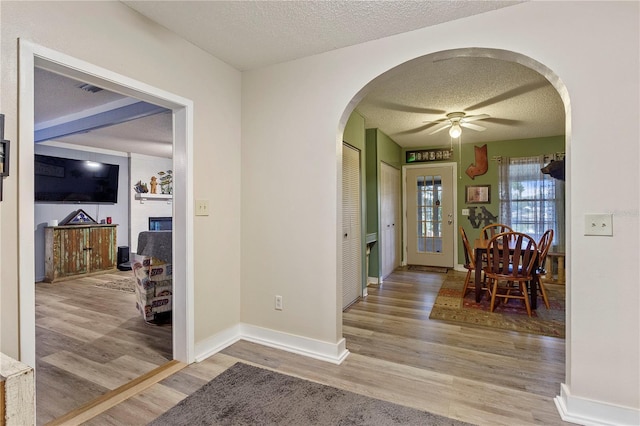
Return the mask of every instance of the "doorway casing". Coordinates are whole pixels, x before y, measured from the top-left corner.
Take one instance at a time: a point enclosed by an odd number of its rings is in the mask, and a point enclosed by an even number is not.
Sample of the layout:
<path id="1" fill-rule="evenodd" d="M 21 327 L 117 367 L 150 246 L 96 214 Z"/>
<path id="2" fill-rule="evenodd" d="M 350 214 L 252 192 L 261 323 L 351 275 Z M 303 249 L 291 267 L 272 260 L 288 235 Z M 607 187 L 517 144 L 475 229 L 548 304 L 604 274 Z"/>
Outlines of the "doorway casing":
<path id="1" fill-rule="evenodd" d="M 34 235 L 33 231 L 34 213 L 34 68 L 38 67 L 170 109 L 173 115 L 173 147 L 174 197 L 173 270 L 174 284 L 173 307 L 173 359 L 188 363 L 194 362 L 193 234 L 193 102 L 187 99 L 83 61 L 25 40 L 19 40 L 19 132 L 20 138 L 18 146 L 19 176 L 18 202 L 19 220 L 19 267 L 20 323 L 19 328 L 21 361 L 35 368 L 36 363 L 35 340 L 35 308 Z"/>

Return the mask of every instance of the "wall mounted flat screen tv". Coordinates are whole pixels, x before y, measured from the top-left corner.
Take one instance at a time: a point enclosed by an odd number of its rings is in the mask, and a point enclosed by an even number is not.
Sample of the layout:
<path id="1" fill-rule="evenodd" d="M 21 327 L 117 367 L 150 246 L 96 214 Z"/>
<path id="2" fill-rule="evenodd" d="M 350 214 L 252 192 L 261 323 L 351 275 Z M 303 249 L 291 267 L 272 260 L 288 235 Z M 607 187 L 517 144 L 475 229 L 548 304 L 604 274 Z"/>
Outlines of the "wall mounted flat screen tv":
<path id="1" fill-rule="evenodd" d="M 70 159 L 41 155 L 35 155 L 35 201 L 44 202 L 75 203 L 117 203 L 119 165 L 108 164 L 91 161 Z"/>

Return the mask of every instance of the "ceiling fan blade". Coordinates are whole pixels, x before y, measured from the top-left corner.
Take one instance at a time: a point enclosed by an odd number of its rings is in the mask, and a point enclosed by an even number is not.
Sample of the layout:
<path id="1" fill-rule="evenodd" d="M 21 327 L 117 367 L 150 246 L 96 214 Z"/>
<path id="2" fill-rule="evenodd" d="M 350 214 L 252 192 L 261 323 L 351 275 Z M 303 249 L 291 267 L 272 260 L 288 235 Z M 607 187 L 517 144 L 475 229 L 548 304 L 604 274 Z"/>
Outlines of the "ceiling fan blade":
<path id="1" fill-rule="evenodd" d="M 434 127 L 430 133 L 428 134 L 431 135 L 432 135 L 441 131 L 451 126 L 451 122 L 447 121 L 446 121 Z"/>
<path id="2" fill-rule="evenodd" d="M 432 123 L 428 123 L 428 124 L 415 128 L 393 133 L 392 136 L 398 135 L 408 135 L 412 134 L 419 133 L 428 129 L 433 125 Z"/>
<path id="3" fill-rule="evenodd" d="M 471 129 L 477 131 L 482 131 L 486 130 L 486 128 L 472 123 L 462 122 L 459 124 L 463 127 Z"/>
<path id="4" fill-rule="evenodd" d="M 493 117 L 485 120 L 487 122 L 504 125 L 514 125 L 521 124 L 521 121 L 519 120 L 508 119 L 494 118 Z"/>
<path id="5" fill-rule="evenodd" d="M 437 115 L 444 114 L 445 111 L 437 109 L 433 109 L 401 104 L 393 102 L 379 101 L 373 101 L 372 104 L 381 108 L 394 110 L 395 111 L 423 114 L 430 114 Z"/>
<path id="6" fill-rule="evenodd" d="M 492 98 L 468 107 L 465 109 L 468 111 L 476 110 L 482 108 L 513 98 L 520 96 L 529 92 L 535 91 L 548 85 L 548 81 L 542 79 L 542 80 L 527 84 L 523 86 L 509 90 L 503 93 Z"/>
<path id="7" fill-rule="evenodd" d="M 461 123 L 480 120 L 486 119 L 491 117 L 487 114 L 479 114 L 477 115 L 466 116 L 461 119 Z"/>
<path id="8" fill-rule="evenodd" d="M 441 123 L 449 121 L 447 118 L 442 118 L 442 119 L 427 121 L 423 121 L 423 123 L 427 124 L 432 124 Z"/>

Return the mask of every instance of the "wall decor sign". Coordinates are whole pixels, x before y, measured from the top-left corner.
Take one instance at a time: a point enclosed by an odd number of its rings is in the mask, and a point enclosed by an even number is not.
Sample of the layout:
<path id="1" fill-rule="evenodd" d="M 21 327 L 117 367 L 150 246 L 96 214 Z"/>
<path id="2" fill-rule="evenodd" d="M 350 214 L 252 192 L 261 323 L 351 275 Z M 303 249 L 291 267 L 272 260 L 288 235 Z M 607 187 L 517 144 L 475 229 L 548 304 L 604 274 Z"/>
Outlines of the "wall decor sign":
<path id="1" fill-rule="evenodd" d="M 466 173 L 472 180 L 477 176 L 483 175 L 488 171 L 487 145 L 486 144 L 480 147 L 474 146 L 475 163 L 472 164 L 467 168 Z"/>
<path id="2" fill-rule="evenodd" d="M 453 153 L 451 149 L 429 149 L 427 150 L 406 151 L 406 163 L 426 162 L 431 161 L 438 161 L 452 159 Z"/>
<path id="3" fill-rule="evenodd" d="M 478 229 L 481 225 L 486 226 L 497 222 L 497 216 L 488 211 L 484 205 L 480 207 L 469 207 L 470 215 L 469 213 L 468 219 L 474 229 Z M 477 209 L 480 209 L 480 212 L 477 212 Z"/>
<path id="4" fill-rule="evenodd" d="M 469 185 L 465 187 L 465 202 L 468 204 L 490 204 L 490 189 L 491 185 Z"/>

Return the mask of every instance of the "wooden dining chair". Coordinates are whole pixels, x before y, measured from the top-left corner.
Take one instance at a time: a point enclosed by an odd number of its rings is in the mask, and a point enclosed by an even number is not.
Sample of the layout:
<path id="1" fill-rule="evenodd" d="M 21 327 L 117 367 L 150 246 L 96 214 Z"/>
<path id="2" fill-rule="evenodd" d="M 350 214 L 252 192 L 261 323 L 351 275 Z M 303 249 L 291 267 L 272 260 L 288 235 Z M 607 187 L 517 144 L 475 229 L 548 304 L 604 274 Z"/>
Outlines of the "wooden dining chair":
<path id="1" fill-rule="evenodd" d="M 482 239 L 489 240 L 496 235 L 500 233 L 509 232 L 513 232 L 513 230 L 510 226 L 503 224 L 496 223 L 492 224 L 486 226 L 482 228 L 481 233 Z"/>
<path id="2" fill-rule="evenodd" d="M 542 236 L 538 243 L 538 250 L 539 252 L 537 273 L 538 277 L 538 288 L 547 309 L 551 308 L 549 302 L 547 295 L 546 289 L 543 281 L 543 277 L 545 277 L 547 272 L 545 268 L 546 258 L 550 248 L 553 240 L 554 232 L 552 229 L 548 229 Z"/>
<path id="3" fill-rule="evenodd" d="M 533 279 L 534 267 L 538 252 L 537 244 L 533 238 L 527 234 L 515 232 L 504 232 L 496 235 L 489 240 L 487 247 L 487 264 L 485 272 L 491 292 L 491 300 L 490 311 L 494 311 L 497 297 L 507 303 L 508 299 L 523 299 L 528 316 L 531 316 L 531 309 L 528 291 L 528 283 Z"/>
<path id="4" fill-rule="evenodd" d="M 467 269 L 467 275 L 466 275 L 462 293 L 463 300 L 466 295 L 468 289 L 475 290 L 475 279 L 476 261 L 474 251 L 470 244 L 464 228 L 460 225 L 459 230 L 463 243 L 464 248 L 465 260 L 464 268 Z M 486 279 L 483 279 L 483 285 L 482 290 L 490 292 L 489 293 L 491 296 L 490 289 L 486 284 Z"/>

